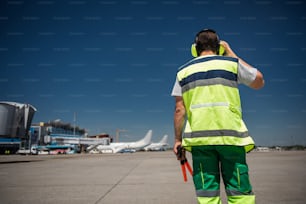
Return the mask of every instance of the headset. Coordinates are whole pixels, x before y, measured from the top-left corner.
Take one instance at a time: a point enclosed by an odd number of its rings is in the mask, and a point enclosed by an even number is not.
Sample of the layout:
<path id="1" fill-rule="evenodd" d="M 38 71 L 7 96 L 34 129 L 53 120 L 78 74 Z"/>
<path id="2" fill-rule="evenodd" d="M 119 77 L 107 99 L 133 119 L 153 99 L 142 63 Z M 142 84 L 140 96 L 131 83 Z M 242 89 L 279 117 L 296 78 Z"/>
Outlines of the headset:
<path id="1" fill-rule="evenodd" d="M 221 56 L 225 54 L 225 49 L 221 44 L 220 46 L 220 41 L 219 37 L 216 32 L 215 30 L 211 29 L 204 29 L 200 31 L 196 34 L 195 42 L 191 45 L 191 53 L 193 57 L 197 57 L 199 56 L 196 48 L 198 40 L 199 35 L 204 32 L 211 32 L 215 34 L 216 34 L 218 42 L 217 51 L 217 55 L 221 55 Z"/>

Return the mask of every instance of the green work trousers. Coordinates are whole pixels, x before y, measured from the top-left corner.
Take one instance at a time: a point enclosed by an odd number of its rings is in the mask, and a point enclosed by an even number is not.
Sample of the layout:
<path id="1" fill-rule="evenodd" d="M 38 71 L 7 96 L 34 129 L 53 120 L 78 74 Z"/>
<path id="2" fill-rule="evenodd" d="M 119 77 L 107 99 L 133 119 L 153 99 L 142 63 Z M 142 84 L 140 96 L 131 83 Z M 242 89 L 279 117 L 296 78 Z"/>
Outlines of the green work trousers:
<path id="1" fill-rule="evenodd" d="M 236 146 L 215 145 L 217 146 L 208 145 L 210 146 L 196 146 L 192 147 L 193 169 L 193 179 L 199 204 L 221 204 L 220 193 L 220 171 L 224 183 L 228 201 L 228 204 L 255 204 L 255 196 L 252 191 L 252 187 L 249 180 L 248 169 L 244 147 Z"/>

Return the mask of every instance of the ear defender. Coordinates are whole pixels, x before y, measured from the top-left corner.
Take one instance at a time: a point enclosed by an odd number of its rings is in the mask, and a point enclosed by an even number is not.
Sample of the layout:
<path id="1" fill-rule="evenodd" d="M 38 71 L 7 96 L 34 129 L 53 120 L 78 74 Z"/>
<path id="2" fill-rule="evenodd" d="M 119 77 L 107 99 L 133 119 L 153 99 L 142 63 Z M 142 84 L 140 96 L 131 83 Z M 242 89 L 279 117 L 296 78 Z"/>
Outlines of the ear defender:
<path id="1" fill-rule="evenodd" d="M 221 45 L 219 45 L 219 48 L 218 55 L 222 56 L 225 55 L 225 48 Z"/>
<path id="2" fill-rule="evenodd" d="M 194 42 L 191 46 L 191 53 L 193 57 L 198 57 L 197 50 L 196 49 L 196 45 Z"/>
<path id="3" fill-rule="evenodd" d="M 196 48 L 196 44 L 194 42 L 191 46 L 191 55 L 194 57 L 198 57 L 198 56 Z M 219 49 L 217 53 L 217 55 L 223 56 L 225 53 L 225 48 L 221 45 L 220 44 Z"/>

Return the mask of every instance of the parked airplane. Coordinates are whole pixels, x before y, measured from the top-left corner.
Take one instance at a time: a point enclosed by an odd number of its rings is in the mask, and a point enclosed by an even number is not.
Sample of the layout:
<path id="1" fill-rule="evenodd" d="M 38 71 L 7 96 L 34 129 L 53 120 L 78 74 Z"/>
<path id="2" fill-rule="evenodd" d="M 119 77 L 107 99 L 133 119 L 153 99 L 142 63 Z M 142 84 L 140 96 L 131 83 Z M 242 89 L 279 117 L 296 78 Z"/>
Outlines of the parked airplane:
<path id="1" fill-rule="evenodd" d="M 168 142 L 168 135 L 164 135 L 162 139 L 158 142 L 156 143 L 152 143 L 149 145 L 145 147 L 144 148 L 145 151 L 165 151 L 169 145 L 167 142 Z"/>
<path id="2" fill-rule="evenodd" d="M 88 138 L 72 137 L 68 137 L 60 136 L 52 137 L 51 142 L 56 144 L 65 145 L 63 144 L 85 145 L 89 145 L 86 150 L 87 152 L 94 153 L 108 153 L 129 152 L 134 152 L 142 149 L 147 146 L 151 144 L 152 132 L 152 130 L 149 130 L 143 139 L 140 140 L 135 142 L 118 142 L 110 143 L 110 142 L 109 138 Z"/>

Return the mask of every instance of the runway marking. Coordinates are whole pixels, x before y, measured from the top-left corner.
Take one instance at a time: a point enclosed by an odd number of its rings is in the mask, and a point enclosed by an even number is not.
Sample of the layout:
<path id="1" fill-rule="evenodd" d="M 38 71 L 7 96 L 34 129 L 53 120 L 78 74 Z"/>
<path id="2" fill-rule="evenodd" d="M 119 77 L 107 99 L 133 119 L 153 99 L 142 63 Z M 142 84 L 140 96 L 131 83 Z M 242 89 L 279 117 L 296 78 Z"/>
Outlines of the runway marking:
<path id="1" fill-rule="evenodd" d="M 95 204 L 99 204 L 100 202 L 101 201 L 114 189 L 128 176 L 143 162 L 143 160 L 141 161 L 131 169 L 129 170 L 131 171 L 127 171 L 129 172 L 125 175 L 114 185 L 103 195 L 95 202 Z"/>

